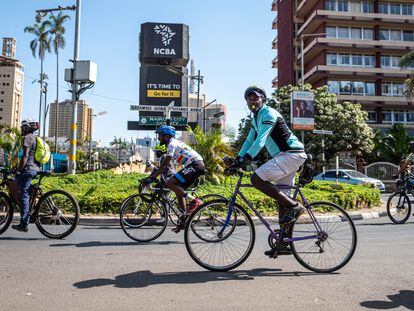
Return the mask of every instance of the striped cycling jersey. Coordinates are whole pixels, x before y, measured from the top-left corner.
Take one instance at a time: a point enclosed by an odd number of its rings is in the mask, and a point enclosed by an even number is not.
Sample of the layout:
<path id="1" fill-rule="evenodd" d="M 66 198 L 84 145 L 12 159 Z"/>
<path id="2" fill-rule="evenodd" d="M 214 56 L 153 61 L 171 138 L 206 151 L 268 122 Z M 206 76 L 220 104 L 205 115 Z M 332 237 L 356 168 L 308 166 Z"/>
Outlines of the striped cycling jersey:
<path id="1" fill-rule="evenodd" d="M 252 120 L 252 126 L 244 143 L 238 155 L 243 157 L 244 155 L 253 159 L 256 157 L 263 147 L 266 147 L 269 154 L 273 157 L 282 152 L 293 150 L 304 150 L 304 146 L 290 130 L 282 116 L 278 111 L 264 104 L 263 106 L 254 116 Z"/>
<path id="2" fill-rule="evenodd" d="M 181 141 L 178 140 L 174 138 L 171 138 L 168 144 L 167 149 L 167 155 L 172 157 L 173 160 L 176 165 L 181 165 L 185 166 L 191 163 L 199 161 L 202 161 L 203 159 L 198 153 L 189 146 Z"/>

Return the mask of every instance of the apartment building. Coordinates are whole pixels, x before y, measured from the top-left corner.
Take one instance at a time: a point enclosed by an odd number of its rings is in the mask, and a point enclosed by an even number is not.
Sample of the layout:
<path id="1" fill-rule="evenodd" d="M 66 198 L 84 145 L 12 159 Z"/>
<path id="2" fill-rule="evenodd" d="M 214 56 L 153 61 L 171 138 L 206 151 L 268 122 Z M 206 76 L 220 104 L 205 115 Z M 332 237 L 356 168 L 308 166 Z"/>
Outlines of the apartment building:
<path id="1" fill-rule="evenodd" d="M 277 69 L 277 76 L 272 80 L 274 88 L 288 84 L 301 82 L 301 64 L 303 56 L 304 81 L 316 87 L 328 85 L 330 92 L 337 94 L 338 101 L 349 101 L 361 104 L 368 113 L 368 122 L 375 128 L 386 128 L 395 123 L 405 124 L 410 134 L 414 136 L 414 109 L 412 105 L 413 99 L 405 96 L 405 80 L 409 78 L 414 68 L 401 69 L 398 64 L 402 56 L 414 48 L 414 0 L 391 1 L 311 0 L 273 0 L 271 9 L 277 13 L 272 26 L 278 33 L 272 44 L 278 53 L 271 65 Z M 303 39 L 303 53 L 300 45 Z"/>
<path id="2" fill-rule="evenodd" d="M 0 123 L 6 124 L 15 127 L 19 127 L 20 123 L 22 107 L 23 88 L 24 76 L 24 68 L 22 63 L 15 59 L 16 44 L 16 40 L 12 38 L 3 38 L 3 43 L 2 54 L 0 57 Z"/>
<path id="3" fill-rule="evenodd" d="M 57 104 L 55 102 L 50 104 L 49 113 L 49 137 L 54 137 L 57 127 L 57 138 L 70 138 L 70 132 L 72 113 L 72 103 L 70 100 L 66 100 Z M 77 107 L 77 140 L 81 142 L 85 142 L 90 137 L 93 126 L 93 110 L 87 105 L 85 100 L 79 100 Z M 56 114 L 58 110 L 58 119 L 56 125 Z"/>

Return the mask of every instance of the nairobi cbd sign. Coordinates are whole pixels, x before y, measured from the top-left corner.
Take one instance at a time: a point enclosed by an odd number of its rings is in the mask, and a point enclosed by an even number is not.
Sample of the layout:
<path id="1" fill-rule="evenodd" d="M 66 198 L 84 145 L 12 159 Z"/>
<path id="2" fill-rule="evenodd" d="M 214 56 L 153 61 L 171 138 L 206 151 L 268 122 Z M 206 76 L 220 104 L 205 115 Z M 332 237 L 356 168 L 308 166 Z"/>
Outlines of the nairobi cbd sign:
<path id="1" fill-rule="evenodd" d="M 169 65 L 181 66 L 185 67 L 189 60 L 189 29 L 188 25 L 182 24 L 160 23 L 155 23 L 149 22 L 141 24 L 140 41 L 140 62 L 148 64 Z"/>

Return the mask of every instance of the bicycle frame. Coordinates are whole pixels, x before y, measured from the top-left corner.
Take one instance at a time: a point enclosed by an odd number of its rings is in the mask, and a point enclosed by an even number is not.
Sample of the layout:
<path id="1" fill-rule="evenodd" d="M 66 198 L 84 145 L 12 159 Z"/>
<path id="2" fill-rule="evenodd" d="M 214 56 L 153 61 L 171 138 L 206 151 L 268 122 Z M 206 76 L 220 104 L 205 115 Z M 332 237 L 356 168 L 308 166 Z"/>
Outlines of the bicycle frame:
<path id="1" fill-rule="evenodd" d="M 243 172 L 239 172 L 239 178 L 236 185 L 235 189 L 231 197 L 229 204 L 229 209 L 223 227 L 218 234 L 220 238 L 229 224 L 232 215 L 236 200 L 238 195 L 249 207 L 260 220 L 266 227 L 274 238 L 279 241 L 281 236 L 283 236 L 286 228 L 282 227 L 279 235 L 272 229 L 270 224 L 266 220 L 254 206 L 243 194 L 240 190 L 240 188 L 250 188 L 254 186 L 250 184 L 242 184 Z M 299 186 L 281 185 L 277 185 L 277 188 L 281 190 L 294 190 L 293 200 L 294 198 L 295 202 L 298 195 L 301 199 L 318 233 L 323 231 L 322 230 L 311 208 L 311 207 L 302 193 Z M 283 242 L 286 243 L 302 240 L 313 239 L 318 238 L 318 235 L 314 235 L 297 238 L 283 238 Z"/>

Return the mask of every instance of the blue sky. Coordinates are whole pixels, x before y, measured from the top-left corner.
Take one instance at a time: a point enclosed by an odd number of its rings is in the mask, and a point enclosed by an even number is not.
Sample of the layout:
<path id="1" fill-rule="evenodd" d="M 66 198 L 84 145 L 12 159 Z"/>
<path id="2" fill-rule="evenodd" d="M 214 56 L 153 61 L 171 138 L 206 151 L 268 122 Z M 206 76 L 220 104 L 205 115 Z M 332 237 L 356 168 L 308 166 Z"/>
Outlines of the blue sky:
<path id="1" fill-rule="evenodd" d="M 117 1 L 101 0 L 82 0 L 80 59 L 95 61 L 98 65 L 98 76 L 96 86 L 82 96 L 96 112 L 107 111 L 108 114 L 95 118 L 93 139 L 102 139 L 103 144 L 107 144 L 115 136 L 128 138 L 146 136 L 147 132 L 126 131 L 127 120 L 137 120 L 137 113 L 129 110 L 130 104 L 138 103 L 139 93 L 139 32 L 141 23 L 148 22 L 183 23 L 189 25 L 190 35 L 190 56 L 195 62 L 195 66 L 205 77 L 205 81 L 201 88 L 201 93 L 207 94 L 207 101 L 216 100 L 227 105 L 228 113 L 227 118 L 228 124 L 237 127 L 241 118 L 248 114 L 243 97 L 243 90 L 251 84 L 262 85 L 269 94 L 272 90 L 271 82 L 275 75 L 275 69 L 270 67 L 276 51 L 271 49 L 271 43 L 275 36 L 275 31 L 270 28 L 275 15 L 271 10 L 271 0 L 210 0 L 206 1 L 192 0 L 121 0 Z M 33 79 L 39 77 L 40 61 L 32 56 L 29 44 L 33 37 L 23 31 L 24 27 L 34 23 L 35 10 L 71 5 L 76 1 L 56 0 L 16 0 L 10 1 L 2 0 L 2 9 L 0 13 L 0 37 L 13 37 L 17 39 L 17 58 L 25 65 L 25 80 L 23 102 L 23 118 L 37 118 L 38 112 L 39 93 L 38 84 L 32 84 Z M 66 47 L 61 53 L 60 100 L 70 98 L 69 85 L 63 81 L 63 70 L 72 66 L 69 61 L 73 56 L 74 23 L 75 17 L 73 12 L 67 11 L 72 19 L 66 23 Z M 54 100 L 56 96 L 56 59 L 54 54 L 48 54 L 45 60 L 45 71 L 49 77 L 49 86 L 48 99 Z"/>

